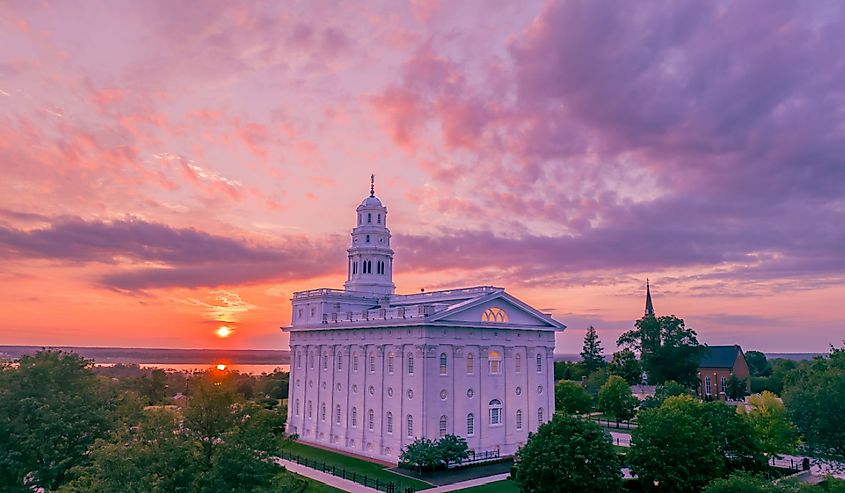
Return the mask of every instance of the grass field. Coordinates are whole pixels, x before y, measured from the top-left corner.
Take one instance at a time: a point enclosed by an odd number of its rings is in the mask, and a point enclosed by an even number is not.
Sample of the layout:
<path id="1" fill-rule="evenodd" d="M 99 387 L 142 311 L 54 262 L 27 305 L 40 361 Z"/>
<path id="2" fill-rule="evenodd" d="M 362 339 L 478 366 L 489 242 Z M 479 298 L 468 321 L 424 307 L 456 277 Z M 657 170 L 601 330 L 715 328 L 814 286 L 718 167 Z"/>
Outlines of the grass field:
<path id="1" fill-rule="evenodd" d="M 305 491 L 305 493 L 343 493 L 343 490 L 338 489 L 333 487 L 309 478 L 292 473 L 299 478 L 304 480 L 308 482 L 308 487 Z"/>
<path id="2" fill-rule="evenodd" d="M 313 447 L 297 442 L 292 442 L 284 446 L 284 451 L 292 453 L 311 460 L 315 460 L 337 468 L 345 468 L 349 473 L 354 472 L 358 474 L 362 474 L 381 481 L 391 481 L 400 483 L 404 486 L 412 486 L 418 490 L 433 488 L 431 484 L 412 478 L 402 476 L 386 470 L 383 465 L 334 452 Z"/>
<path id="3" fill-rule="evenodd" d="M 479 486 L 458 490 L 455 493 L 519 493 L 519 490 L 515 481 L 514 481 L 508 479 L 494 482 Z"/>

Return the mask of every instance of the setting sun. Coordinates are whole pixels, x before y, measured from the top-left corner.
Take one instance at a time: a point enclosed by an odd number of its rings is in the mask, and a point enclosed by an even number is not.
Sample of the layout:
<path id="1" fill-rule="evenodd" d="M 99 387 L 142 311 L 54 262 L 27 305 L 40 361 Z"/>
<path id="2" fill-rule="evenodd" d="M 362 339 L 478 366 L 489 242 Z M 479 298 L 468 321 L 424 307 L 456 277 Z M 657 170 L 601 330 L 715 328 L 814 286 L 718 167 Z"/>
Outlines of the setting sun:
<path id="1" fill-rule="evenodd" d="M 225 338 L 231 335 L 233 331 L 229 327 L 225 326 L 220 326 L 216 331 L 217 336 L 223 338 Z"/>
<path id="2" fill-rule="evenodd" d="M 223 371 L 226 369 L 226 365 L 221 363 L 222 364 L 217 364 L 216 367 L 217 370 Z"/>

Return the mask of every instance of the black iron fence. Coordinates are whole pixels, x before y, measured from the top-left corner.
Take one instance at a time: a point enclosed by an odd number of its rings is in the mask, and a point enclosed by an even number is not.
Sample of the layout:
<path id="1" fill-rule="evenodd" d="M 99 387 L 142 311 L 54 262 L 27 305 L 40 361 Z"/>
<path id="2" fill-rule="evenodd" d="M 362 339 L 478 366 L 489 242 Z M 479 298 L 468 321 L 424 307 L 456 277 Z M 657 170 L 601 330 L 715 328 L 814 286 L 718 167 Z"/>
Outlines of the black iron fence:
<path id="1" fill-rule="evenodd" d="M 455 465 L 464 465 L 479 462 L 494 460 L 500 458 L 500 452 L 497 448 L 493 450 L 483 451 L 474 451 L 472 450 L 468 451 L 468 458 L 463 460 Z"/>
<path id="2" fill-rule="evenodd" d="M 416 493 L 415 486 L 404 485 L 398 481 L 390 481 L 383 479 L 371 477 L 355 471 L 350 471 L 344 468 L 329 464 L 288 452 L 283 451 L 277 456 L 282 459 L 288 460 L 307 467 L 344 479 L 349 480 L 367 487 L 388 493 Z"/>
<path id="3" fill-rule="evenodd" d="M 798 459 L 792 458 L 781 458 L 773 456 L 768 458 L 768 462 L 771 466 L 784 469 L 789 469 L 797 472 L 810 469 L 810 460 L 807 458 Z"/>
<path id="4" fill-rule="evenodd" d="M 636 422 L 626 421 L 619 421 L 611 420 L 594 416 L 585 416 L 589 419 L 597 423 L 601 426 L 609 428 L 623 429 L 630 430 L 638 426 Z"/>

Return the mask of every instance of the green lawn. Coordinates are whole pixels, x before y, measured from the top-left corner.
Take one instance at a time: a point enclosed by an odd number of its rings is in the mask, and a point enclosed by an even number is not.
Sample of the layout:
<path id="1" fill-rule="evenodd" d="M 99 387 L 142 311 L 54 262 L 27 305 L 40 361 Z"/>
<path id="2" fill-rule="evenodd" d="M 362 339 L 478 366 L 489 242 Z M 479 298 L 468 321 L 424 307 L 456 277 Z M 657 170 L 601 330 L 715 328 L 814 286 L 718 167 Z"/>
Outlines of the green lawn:
<path id="1" fill-rule="evenodd" d="M 372 479 L 377 479 L 381 481 L 392 481 L 407 486 L 412 486 L 418 490 L 433 488 L 431 484 L 415 479 L 396 474 L 386 470 L 383 465 L 334 452 L 309 446 L 299 442 L 290 442 L 283 447 L 284 451 L 312 460 L 327 464 L 329 468 L 334 465 L 337 469 L 346 468 L 347 474 L 353 472 L 368 476 Z"/>
<path id="2" fill-rule="evenodd" d="M 458 490 L 454 493 L 519 493 L 518 487 L 515 481 L 514 481 L 508 479 L 494 482 L 479 486 Z"/>
<path id="3" fill-rule="evenodd" d="M 338 489 L 333 487 L 317 481 L 294 473 L 290 473 L 299 478 L 305 480 L 308 484 L 308 486 L 304 493 L 343 493 L 343 490 Z"/>

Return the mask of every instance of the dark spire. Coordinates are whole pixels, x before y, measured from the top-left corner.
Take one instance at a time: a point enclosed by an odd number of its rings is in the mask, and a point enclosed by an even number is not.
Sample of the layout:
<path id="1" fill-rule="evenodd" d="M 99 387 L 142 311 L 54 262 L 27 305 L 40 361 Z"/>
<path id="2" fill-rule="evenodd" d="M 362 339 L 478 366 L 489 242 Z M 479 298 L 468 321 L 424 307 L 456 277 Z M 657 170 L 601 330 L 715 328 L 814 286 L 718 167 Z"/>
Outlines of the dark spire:
<path id="1" fill-rule="evenodd" d="M 370 197 L 373 197 L 374 195 L 374 174 L 371 174 L 371 182 Z"/>
<path id="2" fill-rule="evenodd" d="M 649 280 L 647 278 L 647 288 L 645 308 L 645 315 L 653 317 L 655 316 L 650 290 Z"/>

